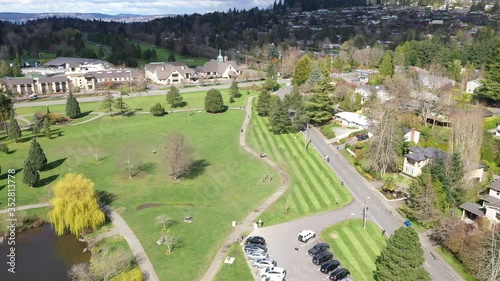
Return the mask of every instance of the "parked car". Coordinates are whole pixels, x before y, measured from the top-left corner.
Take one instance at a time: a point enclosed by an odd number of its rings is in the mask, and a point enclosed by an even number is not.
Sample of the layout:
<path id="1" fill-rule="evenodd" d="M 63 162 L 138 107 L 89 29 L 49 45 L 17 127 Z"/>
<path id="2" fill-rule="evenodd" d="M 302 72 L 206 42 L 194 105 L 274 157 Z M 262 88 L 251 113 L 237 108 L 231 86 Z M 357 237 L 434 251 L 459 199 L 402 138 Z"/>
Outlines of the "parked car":
<path id="1" fill-rule="evenodd" d="M 330 274 L 329 279 L 332 280 L 339 281 L 345 278 L 350 275 L 350 271 L 345 268 L 341 268 L 334 271 Z"/>
<path id="2" fill-rule="evenodd" d="M 261 277 L 275 276 L 284 278 L 286 275 L 286 271 L 284 268 L 280 267 L 269 267 L 261 269 L 259 273 Z"/>
<path id="3" fill-rule="evenodd" d="M 265 245 L 266 243 L 264 238 L 259 236 L 251 236 L 247 238 L 245 242 L 247 244 L 256 244 Z"/>
<path id="4" fill-rule="evenodd" d="M 256 251 L 248 253 L 247 254 L 246 256 L 248 260 L 253 260 L 264 259 L 269 258 L 269 255 L 267 253 L 259 252 L 254 252 Z"/>
<path id="5" fill-rule="evenodd" d="M 327 261 L 332 259 L 333 258 L 333 254 L 327 251 L 326 251 L 319 253 L 314 256 L 312 260 L 313 264 L 318 265 L 319 265 Z"/>
<path id="6" fill-rule="evenodd" d="M 361 135 L 358 137 L 357 138 L 358 141 L 362 141 L 368 139 L 368 135 L 364 134 L 362 135 Z"/>
<path id="7" fill-rule="evenodd" d="M 340 265 L 340 262 L 336 260 L 331 260 L 326 262 L 321 266 L 320 270 L 321 272 L 327 274 L 332 271 L 336 270 Z"/>
<path id="8" fill-rule="evenodd" d="M 258 251 L 267 252 L 268 249 L 264 246 L 260 244 L 248 244 L 244 246 L 244 251 L 247 252 L 254 251 Z"/>
<path id="9" fill-rule="evenodd" d="M 283 281 L 285 280 L 284 277 L 277 276 L 271 275 L 273 276 L 262 277 L 261 281 Z"/>
<path id="10" fill-rule="evenodd" d="M 31 94 L 28 96 L 30 100 L 34 100 L 38 98 L 37 94 Z"/>
<path id="11" fill-rule="evenodd" d="M 321 252 L 325 251 L 329 249 L 329 244 L 324 242 L 317 244 L 307 251 L 310 256 L 313 256 Z"/>
<path id="12" fill-rule="evenodd" d="M 265 259 L 259 259 L 254 261 L 252 265 L 252 266 L 256 268 L 260 268 L 273 267 L 277 265 L 277 262 L 271 259 L 267 258 Z"/>
<path id="13" fill-rule="evenodd" d="M 311 230 L 303 230 L 299 232 L 298 236 L 298 240 L 302 242 L 307 243 L 309 240 L 314 238 L 315 237 L 315 233 Z"/>

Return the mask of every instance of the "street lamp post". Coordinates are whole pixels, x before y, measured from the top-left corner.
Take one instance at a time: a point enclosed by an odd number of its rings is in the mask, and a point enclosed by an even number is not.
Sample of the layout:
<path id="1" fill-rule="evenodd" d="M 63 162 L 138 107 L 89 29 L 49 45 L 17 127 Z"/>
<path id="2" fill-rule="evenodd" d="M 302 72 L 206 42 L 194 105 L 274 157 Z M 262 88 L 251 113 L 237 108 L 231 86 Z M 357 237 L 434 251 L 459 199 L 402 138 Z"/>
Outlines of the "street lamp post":
<path id="1" fill-rule="evenodd" d="M 363 208 L 363 229 L 366 229 L 367 211 L 368 209 L 366 199 L 367 199 L 367 195 L 365 193 L 365 196 Z"/>
<path id="2" fill-rule="evenodd" d="M 307 121 L 306 126 L 306 130 L 304 136 L 305 134 L 305 142 L 304 149 L 307 149 L 307 137 L 308 133 L 309 121 Z"/>

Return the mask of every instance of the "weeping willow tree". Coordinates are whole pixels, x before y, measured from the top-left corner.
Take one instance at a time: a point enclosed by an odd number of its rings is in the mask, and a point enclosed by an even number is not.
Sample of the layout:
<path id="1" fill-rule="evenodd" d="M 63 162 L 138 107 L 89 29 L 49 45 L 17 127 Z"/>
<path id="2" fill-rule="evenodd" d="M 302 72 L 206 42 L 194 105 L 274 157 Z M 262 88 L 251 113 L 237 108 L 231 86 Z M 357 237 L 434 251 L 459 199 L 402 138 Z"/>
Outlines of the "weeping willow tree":
<path id="1" fill-rule="evenodd" d="M 97 198 L 94 189 L 94 183 L 80 174 L 68 173 L 54 185 L 54 194 L 51 200 L 52 206 L 52 210 L 48 213 L 49 220 L 54 226 L 57 235 L 63 235 L 67 230 L 78 237 L 82 231 L 87 228 L 95 229 L 104 223 L 105 219 L 104 213 L 100 210 Z"/>

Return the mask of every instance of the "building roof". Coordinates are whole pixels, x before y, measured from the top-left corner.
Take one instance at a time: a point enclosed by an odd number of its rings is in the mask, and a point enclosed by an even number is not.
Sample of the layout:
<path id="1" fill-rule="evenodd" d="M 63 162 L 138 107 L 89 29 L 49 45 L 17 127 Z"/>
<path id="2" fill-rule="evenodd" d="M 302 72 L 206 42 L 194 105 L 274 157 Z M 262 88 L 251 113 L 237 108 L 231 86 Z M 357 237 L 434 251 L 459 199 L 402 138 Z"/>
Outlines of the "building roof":
<path id="1" fill-rule="evenodd" d="M 7 86 L 21 85 L 32 84 L 34 83 L 34 79 L 32 78 L 27 78 L 25 77 L 21 78 L 5 77 L 1 79 L 2 83 L 3 84 Z"/>
<path id="2" fill-rule="evenodd" d="M 48 83 L 61 82 L 65 82 L 69 79 L 65 76 L 51 76 L 49 77 L 40 77 L 39 80 L 40 83 Z"/>
<path id="3" fill-rule="evenodd" d="M 489 188 L 497 191 L 500 191 L 500 179 L 495 179 L 489 186 Z"/>
<path id="4" fill-rule="evenodd" d="M 335 114 L 338 118 L 344 119 L 350 122 L 358 124 L 362 126 L 368 126 L 370 122 L 370 120 L 365 116 L 352 112 L 340 112 Z"/>
<path id="5" fill-rule="evenodd" d="M 130 77 L 135 78 L 139 77 L 139 73 L 137 70 L 133 69 L 120 69 L 122 70 L 98 71 L 87 72 L 85 76 L 92 76 L 96 78 L 97 79 L 104 79 L 109 78 L 107 79 L 118 78 L 126 78 L 128 79 Z"/>
<path id="6" fill-rule="evenodd" d="M 405 135 L 409 133 L 409 131 L 410 133 L 412 129 L 407 127 L 403 127 L 403 135 Z M 415 130 L 415 132 L 420 132 L 416 130 Z"/>
<path id="7" fill-rule="evenodd" d="M 181 75 L 185 76 L 186 72 L 192 75 L 196 74 L 194 70 L 186 66 L 185 64 L 176 62 L 172 63 L 170 62 L 166 63 L 161 62 L 157 63 L 151 63 L 146 65 L 145 67 L 148 71 L 156 73 L 157 78 L 161 80 L 167 79 L 172 73 L 175 70 L 181 74 Z"/>
<path id="8" fill-rule="evenodd" d="M 418 162 L 423 161 L 427 159 L 434 159 L 432 160 L 440 159 L 444 159 L 447 155 L 448 154 L 438 149 L 432 148 L 425 148 L 414 146 L 411 147 L 408 148 L 411 153 L 409 153 L 404 155 L 406 158 L 411 159 Z"/>
<path id="9" fill-rule="evenodd" d="M 66 64 L 70 67 L 76 67 L 80 65 L 93 64 L 102 64 L 105 68 L 112 67 L 114 66 L 109 62 L 97 59 L 84 58 L 68 57 L 59 57 L 46 63 L 43 65 L 50 67 L 55 67 L 66 66 Z"/>
<path id="10" fill-rule="evenodd" d="M 463 209 L 471 213 L 480 217 L 484 217 L 485 215 L 485 213 L 481 205 L 474 203 L 466 202 L 468 203 L 463 203 L 459 208 Z"/>
<path id="11" fill-rule="evenodd" d="M 488 206 L 497 207 L 495 208 L 500 208 L 500 199 L 497 198 L 490 195 L 484 195 L 480 197 L 483 200 L 488 203 Z"/>
<path id="12" fill-rule="evenodd" d="M 239 68 L 234 61 L 230 61 L 220 62 L 220 63 L 217 61 L 212 59 L 204 64 L 201 70 L 201 71 L 205 73 L 209 72 L 222 73 L 230 66 L 232 66 L 236 71 L 240 70 Z"/>

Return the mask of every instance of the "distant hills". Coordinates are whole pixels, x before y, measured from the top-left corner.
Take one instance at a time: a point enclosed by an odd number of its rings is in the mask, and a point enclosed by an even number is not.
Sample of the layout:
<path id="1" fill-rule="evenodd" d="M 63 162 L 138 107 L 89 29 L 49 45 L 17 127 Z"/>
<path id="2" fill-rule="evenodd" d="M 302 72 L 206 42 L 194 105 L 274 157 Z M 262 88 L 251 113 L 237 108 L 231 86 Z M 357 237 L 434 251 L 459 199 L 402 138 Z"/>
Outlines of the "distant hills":
<path id="1" fill-rule="evenodd" d="M 147 15 L 125 14 L 110 15 L 106 14 L 98 13 L 24 13 L 4 12 L 0 12 L 0 21 L 6 21 L 16 23 L 23 23 L 29 20 L 34 20 L 43 18 L 56 17 L 65 17 L 76 18 L 86 20 L 99 20 L 106 21 L 129 22 L 143 22 L 152 20 L 163 17 L 173 16 L 175 15 Z"/>

